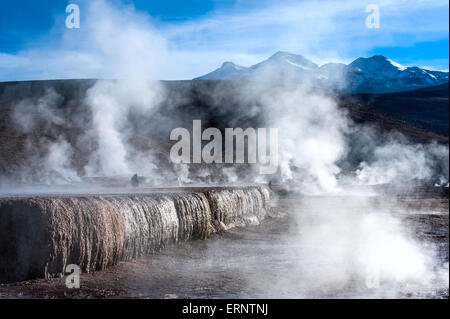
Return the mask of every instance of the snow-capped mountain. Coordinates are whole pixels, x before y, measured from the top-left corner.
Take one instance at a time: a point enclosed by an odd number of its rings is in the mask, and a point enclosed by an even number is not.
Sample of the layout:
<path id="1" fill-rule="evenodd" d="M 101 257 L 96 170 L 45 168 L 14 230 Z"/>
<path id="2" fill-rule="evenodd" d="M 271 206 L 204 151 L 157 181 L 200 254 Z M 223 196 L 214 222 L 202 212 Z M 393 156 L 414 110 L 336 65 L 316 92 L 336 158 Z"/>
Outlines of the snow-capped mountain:
<path id="1" fill-rule="evenodd" d="M 239 66 L 231 62 L 226 62 L 218 69 L 194 80 L 236 80 L 263 81 L 277 83 L 300 83 L 318 87 L 333 89 L 346 92 L 359 93 L 382 93 L 404 91 L 448 83 L 448 72 L 432 71 L 415 67 L 406 67 L 380 55 L 367 58 L 359 58 L 347 65 L 340 63 L 330 63 L 319 66 L 303 56 L 285 52 L 277 52 L 266 60 L 250 67 Z"/>
<path id="2" fill-rule="evenodd" d="M 229 79 L 238 78 L 243 75 L 248 69 L 248 68 L 237 65 L 232 62 L 224 62 L 221 67 L 214 71 L 208 74 L 201 77 L 201 79 L 206 80 L 218 80 Z"/>

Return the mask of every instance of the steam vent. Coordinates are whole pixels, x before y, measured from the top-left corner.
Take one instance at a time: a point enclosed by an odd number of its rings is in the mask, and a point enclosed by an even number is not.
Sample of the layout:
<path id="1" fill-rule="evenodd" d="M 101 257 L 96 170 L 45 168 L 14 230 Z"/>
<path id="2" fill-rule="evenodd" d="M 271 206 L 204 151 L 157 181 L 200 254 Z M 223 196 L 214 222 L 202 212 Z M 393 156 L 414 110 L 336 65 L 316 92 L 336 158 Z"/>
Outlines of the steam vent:
<path id="1" fill-rule="evenodd" d="M 63 275 L 67 265 L 76 264 L 86 273 L 112 266 L 123 260 L 127 260 L 154 253 L 171 244 L 192 239 L 207 239 L 211 234 L 224 231 L 233 227 L 259 223 L 267 215 L 269 208 L 269 190 L 263 186 L 251 186 L 247 187 L 207 188 L 198 189 L 192 188 L 142 194 L 99 195 L 73 195 L 0 198 L 0 250 L 2 254 L 0 261 L 0 283 L 26 280 L 36 278 L 46 278 Z"/>

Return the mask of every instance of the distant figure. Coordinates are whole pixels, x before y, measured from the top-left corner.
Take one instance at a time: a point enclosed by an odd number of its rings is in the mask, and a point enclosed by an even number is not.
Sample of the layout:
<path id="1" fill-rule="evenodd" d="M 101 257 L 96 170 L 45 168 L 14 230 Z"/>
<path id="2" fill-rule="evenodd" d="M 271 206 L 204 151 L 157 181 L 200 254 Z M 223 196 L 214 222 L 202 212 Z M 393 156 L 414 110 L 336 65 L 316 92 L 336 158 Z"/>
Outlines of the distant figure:
<path id="1" fill-rule="evenodd" d="M 135 174 L 131 179 L 131 183 L 133 187 L 138 187 L 139 185 L 139 179 L 137 174 Z"/>

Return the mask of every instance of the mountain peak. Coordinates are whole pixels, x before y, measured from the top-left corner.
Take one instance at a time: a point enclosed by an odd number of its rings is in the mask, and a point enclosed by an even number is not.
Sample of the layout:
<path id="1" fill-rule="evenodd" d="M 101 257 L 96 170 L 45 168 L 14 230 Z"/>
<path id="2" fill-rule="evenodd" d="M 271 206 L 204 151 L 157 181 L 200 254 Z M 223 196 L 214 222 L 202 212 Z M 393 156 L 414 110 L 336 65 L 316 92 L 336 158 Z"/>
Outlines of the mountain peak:
<path id="1" fill-rule="evenodd" d="M 318 68 L 318 65 L 314 63 L 305 57 L 304 56 L 284 51 L 278 51 L 266 60 L 256 65 L 259 66 L 265 64 L 271 63 L 275 63 L 280 64 L 278 63 L 286 64 L 297 67 L 310 69 L 314 69 Z"/>
<path id="2" fill-rule="evenodd" d="M 223 63 L 221 67 L 212 72 L 206 75 L 195 79 L 213 80 L 234 79 L 232 78 L 239 77 L 248 68 L 241 66 L 229 61 L 227 61 Z"/>
<path id="3" fill-rule="evenodd" d="M 227 61 L 223 63 L 221 67 L 224 68 L 231 67 L 235 68 L 233 67 L 237 67 L 237 65 L 235 63 L 228 61 Z"/>
<path id="4" fill-rule="evenodd" d="M 195 79 L 212 80 L 233 80 L 266 81 L 276 83 L 282 82 L 286 83 L 290 82 L 357 93 L 376 93 L 397 92 L 448 83 L 448 72 L 431 71 L 415 67 L 406 67 L 381 55 L 358 58 L 348 65 L 340 63 L 329 63 L 319 66 L 303 56 L 284 51 L 278 51 L 267 59 L 259 63 L 247 68 L 228 61 L 223 63 L 221 67 L 210 73 Z"/>
<path id="5" fill-rule="evenodd" d="M 295 54 L 285 51 L 277 51 L 277 52 L 273 54 L 273 55 L 268 58 L 270 59 L 280 57 L 292 56 L 296 56 L 303 57 L 303 56 Z"/>
<path id="6" fill-rule="evenodd" d="M 367 58 L 370 59 L 375 59 L 384 60 L 388 60 L 385 56 L 381 55 L 374 55 L 374 56 Z"/>
<path id="7" fill-rule="evenodd" d="M 391 73 L 404 71 L 408 68 L 382 55 L 375 55 L 367 58 L 361 57 L 352 62 L 350 66 L 356 67 L 364 71 L 370 72 L 372 73 L 387 72 Z"/>
<path id="8" fill-rule="evenodd" d="M 361 61 L 371 60 L 386 61 L 389 59 L 382 55 L 373 55 L 375 56 L 367 57 L 360 57 L 354 61 L 363 60 Z"/>

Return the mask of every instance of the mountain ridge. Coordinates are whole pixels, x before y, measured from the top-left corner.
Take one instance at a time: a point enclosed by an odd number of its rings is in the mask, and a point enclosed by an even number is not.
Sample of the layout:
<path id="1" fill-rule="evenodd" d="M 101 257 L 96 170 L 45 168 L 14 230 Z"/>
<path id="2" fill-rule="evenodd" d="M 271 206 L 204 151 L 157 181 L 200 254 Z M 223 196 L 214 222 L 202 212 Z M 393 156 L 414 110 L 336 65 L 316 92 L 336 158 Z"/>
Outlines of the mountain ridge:
<path id="1" fill-rule="evenodd" d="M 221 67 L 205 75 L 193 79 L 196 80 L 236 80 L 259 81 L 282 83 L 300 83 L 322 88 L 332 89 L 347 93 L 386 93 L 406 91 L 448 83 L 448 72 L 436 71 L 420 68 L 416 66 L 409 67 L 400 64 L 382 55 L 377 55 L 370 57 L 360 57 L 348 64 L 340 63 L 327 63 L 320 66 L 303 56 L 283 51 L 278 51 L 267 59 L 249 67 L 241 66 L 231 62 L 224 62 Z"/>

